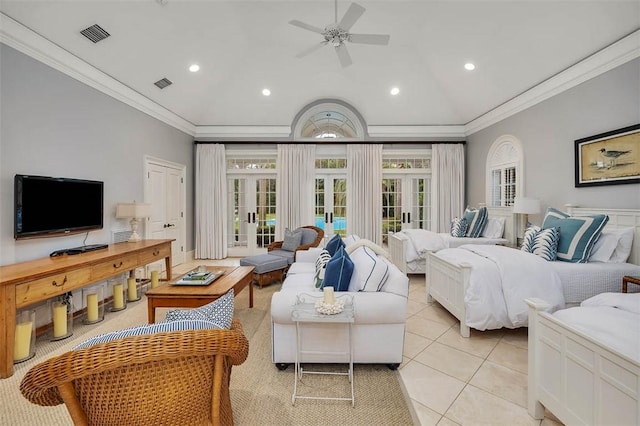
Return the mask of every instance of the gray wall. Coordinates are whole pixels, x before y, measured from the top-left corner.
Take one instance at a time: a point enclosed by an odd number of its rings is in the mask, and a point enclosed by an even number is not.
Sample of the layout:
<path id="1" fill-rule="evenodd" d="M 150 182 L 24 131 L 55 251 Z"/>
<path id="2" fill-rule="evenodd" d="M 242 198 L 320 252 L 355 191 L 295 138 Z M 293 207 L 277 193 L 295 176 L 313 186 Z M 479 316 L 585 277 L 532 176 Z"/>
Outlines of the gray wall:
<path id="1" fill-rule="evenodd" d="M 632 184 L 574 188 L 574 140 L 640 123 L 640 59 L 636 59 L 478 132 L 467 138 L 467 159 L 466 182 L 468 204 L 475 205 L 485 201 L 485 162 L 490 147 L 497 138 L 508 133 L 522 141 L 524 154 L 525 183 L 524 192 L 526 196 L 540 199 L 543 210 L 550 206 L 562 209 L 568 203 L 586 207 L 621 208 L 640 208 L 640 184 Z M 533 216 L 531 221 L 540 223 L 540 217 Z"/>
<path id="2" fill-rule="evenodd" d="M 186 189 L 187 204 L 186 219 L 186 251 L 193 250 L 193 141 L 192 137 L 67 76 L 5 45 L 0 44 L 0 256 L 1 265 L 47 256 L 53 250 L 82 245 L 85 234 L 50 238 L 42 238 L 16 241 L 13 237 L 13 175 L 26 174 L 80 178 L 105 181 L 104 230 L 89 232 L 86 244 L 111 242 L 111 229 L 123 229 L 123 221 L 115 219 L 115 205 L 119 202 L 144 201 L 143 167 L 145 155 L 186 165 Z M 42 205 L 46 209 L 77 208 L 81 206 Z"/>

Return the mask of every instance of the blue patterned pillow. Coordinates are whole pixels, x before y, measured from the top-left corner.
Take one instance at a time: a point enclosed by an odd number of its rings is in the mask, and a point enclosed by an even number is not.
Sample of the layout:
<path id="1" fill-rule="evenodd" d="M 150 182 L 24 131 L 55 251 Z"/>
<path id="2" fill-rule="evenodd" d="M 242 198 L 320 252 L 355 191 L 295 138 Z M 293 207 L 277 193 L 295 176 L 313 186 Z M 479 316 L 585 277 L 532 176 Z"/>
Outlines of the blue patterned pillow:
<path id="1" fill-rule="evenodd" d="M 450 232 L 453 237 L 465 237 L 468 227 L 468 223 L 464 217 L 462 218 L 454 218 L 451 224 L 451 228 Z"/>
<path id="2" fill-rule="evenodd" d="M 327 264 L 332 257 L 326 249 L 320 252 L 320 254 L 316 260 L 316 264 L 315 266 L 316 270 L 315 277 L 315 284 L 316 288 L 321 288 L 324 278 L 325 269 Z"/>
<path id="3" fill-rule="evenodd" d="M 234 292 L 232 288 L 229 292 L 210 303 L 200 307 L 192 309 L 174 309 L 167 312 L 165 321 L 190 320 L 204 320 L 212 322 L 216 324 L 221 328 L 230 329 L 234 311 Z"/>
<path id="4" fill-rule="evenodd" d="M 333 287 L 337 291 L 348 291 L 349 285 L 354 268 L 354 264 L 344 249 L 344 247 L 340 247 L 336 253 L 327 264 L 324 279 L 322 284 L 322 288 L 329 286 Z"/>
<path id="5" fill-rule="evenodd" d="M 606 215 L 597 215 L 580 217 L 576 217 L 552 208 L 548 208 L 541 228 L 559 227 L 560 231 L 560 237 L 557 256 L 558 260 L 579 263 L 586 263 L 597 240 L 602 230 L 610 218 Z"/>
<path id="6" fill-rule="evenodd" d="M 533 225 L 527 228 L 523 237 L 523 241 L 522 243 L 521 250 L 526 252 L 533 253 L 534 241 L 536 236 L 542 229 L 537 226 Z"/>
<path id="7" fill-rule="evenodd" d="M 526 230 L 521 250 L 534 254 L 548 261 L 556 261 L 558 244 L 560 236 L 558 228 L 552 228 L 542 229 L 534 225 Z"/>
<path id="8" fill-rule="evenodd" d="M 140 325 L 117 331 L 101 334 L 93 337 L 75 346 L 72 350 L 78 350 L 119 339 L 123 339 L 130 336 L 149 335 L 159 333 L 175 331 L 195 330 L 206 329 L 221 329 L 218 325 L 210 321 L 202 320 L 180 320 L 178 321 L 164 322 Z"/>
<path id="9" fill-rule="evenodd" d="M 478 209 L 467 207 L 462 217 L 467 221 L 468 227 L 466 234 L 467 237 L 475 238 L 480 237 L 486 225 L 488 215 L 486 207 L 482 207 Z"/>
<path id="10" fill-rule="evenodd" d="M 334 235 L 329 241 L 326 245 L 326 249 L 332 257 L 333 256 L 334 256 L 337 251 L 339 247 L 345 247 L 345 245 L 340 235 L 338 234 L 334 234 Z"/>

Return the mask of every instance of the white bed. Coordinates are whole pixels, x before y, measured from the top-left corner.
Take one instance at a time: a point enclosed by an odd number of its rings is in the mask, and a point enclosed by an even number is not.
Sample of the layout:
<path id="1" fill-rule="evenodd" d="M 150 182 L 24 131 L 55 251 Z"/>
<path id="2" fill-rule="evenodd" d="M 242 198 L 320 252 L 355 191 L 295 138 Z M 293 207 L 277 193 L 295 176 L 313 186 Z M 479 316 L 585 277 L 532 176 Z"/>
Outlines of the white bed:
<path id="1" fill-rule="evenodd" d="M 537 419 L 543 419 L 545 407 L 564 424 L 611 425 L 636 425 L 640 423 L 640 315 L 636 313 L 640 307 L 639 295 L 603 294 L 588 300 L 592 306 L 561 310 L 552 315 L 546 312 L 550 305 L 540 299 L 528 299 L 529 311 L 528 352 L 528 407 L 530 415 Z M 621 310 L 609 307 L 593 307 L 599 304 L 593 300 L 605 301 L 610 296 L 616 298 L 635 298 L 632 309 Z"/>
<path id="2" fill-rule="evenodd" d="M 502 238 L 491 238 L 481 237 L 477 238 L 459 237 L 453 237 L 448 233 L 436 233 L 424 230 L 410 230 L 397 232 L 389 235 L 388 244 L 389 254 L 393 263 L 405 274 L 412 274 L 425 273 L 427 251 L 437 251 L 444 248 L 454 248 L 466 244 L 486 244 L 515 245 L 515 235 L 513 215 L 510 207 L 487 207 L 488 219 L 504 219 L 504 229 Z"/>
<path id="3" fill-rule="evenodd" d="M 610 218 L 604 230 L 634 228 L 633 247 L 627 264 L 609 264 L 603 263 L 571 264 L 567 262 L 545 262 L 559 274 L 566 305 L 571 306 L 596 294 L 609 291 L 620 291 L 622 276 L 627 275 L 640 275 L 640 225 L 640 210 L 622 210 L 579 208 L 567 208 L 567 212 L 575 216 L 601 214 L 607 214 Z M 470 331 L 466 319 L 478 317 L 470 310 L 468 316 L 465 296 L 469 288 L 472 268 L 471 262 L 446 260 L 440 257 L 445 255 L 451 250 L 445 250 L 439 253 L 429 253 L 426 260 L 426 292 L 428 301 L 434 299 L 452 314 L 460 320 L 460 334 L 468 338 Z M 541 297 L 536 294 L 529 294 L 525 297 Z M 516 326 L 506 323 L 501 326 L 511 327 Z M 498 328 L 495 323 L 489 328 Z"/>

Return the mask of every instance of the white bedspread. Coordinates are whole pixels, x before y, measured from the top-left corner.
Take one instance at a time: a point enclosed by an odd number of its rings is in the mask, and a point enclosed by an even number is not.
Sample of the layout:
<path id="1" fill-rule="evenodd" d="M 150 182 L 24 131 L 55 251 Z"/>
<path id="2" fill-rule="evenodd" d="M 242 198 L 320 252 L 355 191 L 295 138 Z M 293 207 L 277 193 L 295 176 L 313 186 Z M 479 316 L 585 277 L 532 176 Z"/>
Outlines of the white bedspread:
<path id="1" fill-rule="evenodd" d="M 602 293 L 582 302 L 581 307 L 575 307 L 558 311 L 552 315 L 578 330 L 590 336 L 599 342 L 640 363 L 640 294 L 608 293 Z"/>
<path id="2" fill-rule="evenodd" d="M 424 259 L 428 251 L 436 252 L 446 248 L 454 248 L 466 244 L 506 244 L 508 240 L 500 238 L 491 238 L 481 237 L 477 238 L 461 237 L 454 237 L 447 233 L 438 233 L 422 229 L 407 229 L 400 232 L 408 237 L 409 241 L 405 255 L 405 261 L 408 263 L 413 262 L 419 259 Z"/>
<path id="3" fill-rule="evenodd" d="M 564 299 L 560 279 L 555 271 L 547 265 L 546 261 L 535 255 L 501 246 L 485 245 L 463 245 L 458 248 L 445 249 L 438 252 L 437 256 L 456 264 L 467 263 L 473 265 L 465 297 L 466 325 L 478 330 L 495 329 L 504 327 L 511 328 L 526 326 L 528 322 L 528 307 L 524 301 L 525 298 L 537 297 L 550 302 L 553 311 L 564 308 Z"/>

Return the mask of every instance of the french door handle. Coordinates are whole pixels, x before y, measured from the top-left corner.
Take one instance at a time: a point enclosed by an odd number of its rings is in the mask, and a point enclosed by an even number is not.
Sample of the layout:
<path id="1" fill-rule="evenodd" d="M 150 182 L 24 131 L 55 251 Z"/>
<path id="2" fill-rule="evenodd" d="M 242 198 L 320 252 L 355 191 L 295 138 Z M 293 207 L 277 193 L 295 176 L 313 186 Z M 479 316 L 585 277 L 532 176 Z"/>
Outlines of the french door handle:
<path id="1" fill-rule="evenodd" d="M 333 223 L 333 212 L 331 212 L 330 215 L 330 223 Z"/>
<path id="2" fill-rule="evenodd" d="M 402 224 L 405 224 L 406 222 L 406 214 L 404 211 L 402 214 Z"/>
<path id="3" fill-rule="evenodd" d="M 411 214 L 409 211 L 407 214 L 407 223 L 411 223 Z"/>
<path id="4" fill-rule="evenodd" d="M 251 214 L 249 211 L 247 214 L 247 223 L 251 223 Z"/>
<path id="5" fill-rule="evenodd" d="M 252 221 L 253 219 L 252 223 L 256 223 L 256 214 L 254 211 L 252 214 Z"/>
<path id="6" fill-rule="evenodd" d="M 325 212 L 324 215 L 324 220 L 325 224 L 329 223 L 328 219 L 329 217 L 329 216 L 328 212 Z"/>

